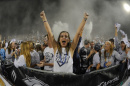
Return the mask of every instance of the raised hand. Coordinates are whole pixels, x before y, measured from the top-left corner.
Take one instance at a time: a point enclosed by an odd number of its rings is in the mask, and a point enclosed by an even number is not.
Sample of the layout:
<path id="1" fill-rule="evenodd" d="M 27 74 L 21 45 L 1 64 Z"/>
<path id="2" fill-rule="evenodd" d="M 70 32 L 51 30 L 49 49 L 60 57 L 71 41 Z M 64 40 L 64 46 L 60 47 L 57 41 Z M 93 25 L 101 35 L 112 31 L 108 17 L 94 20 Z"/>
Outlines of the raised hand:
<path id="1" fill-rule="evenodd" d="M 45 21 L 46 21 L 46 17 L 44 12 L 43 10 L 40 14 L 40 17 Z"/>
<path id="2" fill-rule="evenodd" d="M 111 64 L 111 62 L 107 62 L 106 65 L 106 66 L 110 66 Z"/>
<path id="3" fill-rule="evenodd" d="M 84 13 L 84 17 L 87 21 L 89 15 L 86 13 Z"/>

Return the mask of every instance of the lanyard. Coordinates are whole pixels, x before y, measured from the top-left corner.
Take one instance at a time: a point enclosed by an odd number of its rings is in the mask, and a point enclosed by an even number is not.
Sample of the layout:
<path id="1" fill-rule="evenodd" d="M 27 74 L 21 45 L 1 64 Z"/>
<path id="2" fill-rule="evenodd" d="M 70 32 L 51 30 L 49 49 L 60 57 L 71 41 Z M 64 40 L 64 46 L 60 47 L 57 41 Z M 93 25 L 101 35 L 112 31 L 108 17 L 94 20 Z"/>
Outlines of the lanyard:
<path id="1" fill-rule="evenodd" d="M 61 53 L 60 55 L 60 62 L 63 64 L 61 65 L 65 64 L 66 60 L 67 54 L 65 54 L 65 61 L 63 62 L 61 57 Z"/>

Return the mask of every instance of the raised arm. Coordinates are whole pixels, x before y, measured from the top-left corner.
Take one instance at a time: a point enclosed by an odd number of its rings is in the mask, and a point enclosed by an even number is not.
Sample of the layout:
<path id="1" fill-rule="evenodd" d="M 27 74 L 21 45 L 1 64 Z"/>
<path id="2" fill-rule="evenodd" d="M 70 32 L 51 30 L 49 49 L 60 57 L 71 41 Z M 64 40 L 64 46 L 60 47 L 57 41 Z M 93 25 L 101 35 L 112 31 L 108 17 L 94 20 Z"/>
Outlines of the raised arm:
<path id="1" fill-rule="evenodd" d="M 115 38 L 114 43 L 116 47 L 116 49 L 118 52 L 120 47 L 118 41 L 118 36 L 117 27 L 115 25 Z"/>
<path id="2" fill-rule="evenodd" d="M 45 15 L 44 11 L 43 10 L 40 14 L 40 16 L 42 19 L 46 30 L 49 36 L 48 36 L 51 41 L 52 45 L 54 49 L 57 47 L 57 44 L 55 40 L 52 32 L 49 24 Z"/>
<path id="3" fill-rule="evenodd" d="M 84 29 L 85 24 L 88 17 L 87 12 L 86 14 L 85 12 L 84 17 L 77 31 L 72 43 L 71 46 L 71 47 L 74 51 L 78 43 L 80 36 L 80 34 Z"/>

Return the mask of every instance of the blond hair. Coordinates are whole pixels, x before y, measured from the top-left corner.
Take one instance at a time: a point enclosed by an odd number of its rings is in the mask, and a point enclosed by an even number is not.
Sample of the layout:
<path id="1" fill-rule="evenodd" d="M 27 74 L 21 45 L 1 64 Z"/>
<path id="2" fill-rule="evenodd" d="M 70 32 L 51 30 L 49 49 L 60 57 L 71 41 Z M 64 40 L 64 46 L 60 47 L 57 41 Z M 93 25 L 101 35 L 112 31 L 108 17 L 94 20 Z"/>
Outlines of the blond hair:
<path id="1" fill-rule="evenodd" d="M 27 41 L 27 42 L 29 45 L 31 51 L 34 50 L 34 45 L 32 41 Z"/>
<path id="2" fill-rule="evenodd" d="M 110 52 L 109 57 L 112 55 L 113 49 L 112 43 L 109 41 L 105 41 L 108 42 L 110 45 Z M 105 61 L 106 59 L 106 51 L 105 49 L 104 53 Z"/>
<path id="3" fill-rule="evenodd" d="M 30 48 L 29 43 L 25 42 L 24 41 L 21 45 L 21 48 L 20 55 L 24 55 L 24 57 L 26 61 L 26 66 L 29 67 L 30 67 L 31 61 Z"/>

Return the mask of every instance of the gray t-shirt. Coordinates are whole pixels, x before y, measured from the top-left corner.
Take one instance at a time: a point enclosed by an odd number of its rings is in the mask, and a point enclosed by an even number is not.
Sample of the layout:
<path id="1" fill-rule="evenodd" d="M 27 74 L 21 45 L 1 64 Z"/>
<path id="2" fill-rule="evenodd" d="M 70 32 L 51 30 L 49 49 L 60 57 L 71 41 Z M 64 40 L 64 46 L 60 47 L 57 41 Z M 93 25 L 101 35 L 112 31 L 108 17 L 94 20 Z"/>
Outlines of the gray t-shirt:
<path id="1" fill-rule="evenodd" d="M 101 67 L 104 67 L 104 63 L 107 62 L 111 62 L 112 63 L 111 66 L 116 65 L 115 59 L 119 60 L 120 62 L 122 59 L 120 55 L 117 51 L 113 50 L 115 51 L 113 51 L 111 56 L 109 56 L 109 53 L 106 53 L 106 61 L 104 55 L 104 51 L 102 51 L 101 60 Z"/>
<path id="2" fill-rule="evenodd" d="M 40 63 L 40 57 L 38 53 L 34 50 L 30 52 L 31 56 L 31 65 L 37 64 Z M 36 66 L 35 68 L 37 68 Z"/>
<path id="3" fill-rule="evenodd" d="M 93 58 L 93 67 L 96 67 L 97 65 L 98 63 L 99 65 L 100 61 L 99 53 L 96 53 Z"/>
<path id="4" fill-rule="evenodd" d="M 13 51 L 12 49 L 9 55 L 8 50 L 7 48 L 6 50 L 6 54 L 5 52 L 6 56 L 6 59 L 12 62 L 12 55 L 10 55 L 14 52 Z"/>

